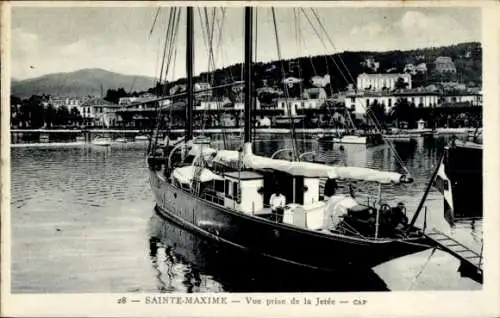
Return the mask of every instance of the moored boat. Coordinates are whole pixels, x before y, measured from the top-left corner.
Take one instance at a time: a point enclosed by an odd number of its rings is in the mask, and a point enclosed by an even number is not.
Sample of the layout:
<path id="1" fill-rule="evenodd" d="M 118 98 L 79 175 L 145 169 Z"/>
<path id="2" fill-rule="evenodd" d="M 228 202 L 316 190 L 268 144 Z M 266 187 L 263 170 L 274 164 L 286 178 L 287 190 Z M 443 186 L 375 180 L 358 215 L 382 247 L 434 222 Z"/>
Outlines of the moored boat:
<path id="1" fill-rule="evenodd" d="M 119 137 L 114 140 L 116 143 L 127 143 L 127 139 L 124 137 Z"/>
<path id="2" fill-rule="evenodd" d="M 111 139 L 106 137 L 96 136 L 92 142 L 93 145 L 100 146 L 110 146 L 111 144 Z"/>
<path id="3" fill-rule="evenodd" d="M 147 141 L 149 140 L 149 136 L 145 135 L 137 135 L 139 136 L 135 136 L 134 140 L 137 141 Z"/>

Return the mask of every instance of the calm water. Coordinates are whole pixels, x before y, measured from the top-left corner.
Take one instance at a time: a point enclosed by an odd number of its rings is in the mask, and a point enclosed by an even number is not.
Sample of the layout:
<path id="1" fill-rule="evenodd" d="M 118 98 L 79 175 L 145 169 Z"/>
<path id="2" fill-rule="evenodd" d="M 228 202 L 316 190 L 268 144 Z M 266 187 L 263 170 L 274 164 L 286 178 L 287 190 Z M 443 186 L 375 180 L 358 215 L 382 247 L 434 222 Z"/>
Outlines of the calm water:
<path id="1" fill-rule="evenodd" d="M 39 292 L 55 293 L 114 292 L 197 292 L 242 291 L 250 292 L 315 291 L 416 290 L 478 289 L 482 286 L 467 278 L 461 278 L 457 270 L 460 262 L 447 254 L 437 251 L 423 268 L 431 252 L 429 250 L 383 264 L 368 272 L 339 273 L 328 276 L 294 270 L 285 270 L 265 264 L 258 265 L 241 255 L 198 239 L 167 222 L 153 212 L 154 203 L 148 186 L 144 145 L 124 144 L 106 149 L 88 145 L 65 147 L 32 147 L 12 148 L 11 218 L 12 222 L 12 293 Z M 446 141 L 433 138 L 406 143 L 396 143 L 396 149 L 416 179 L 416 183 L 394 187 L 385 187 L 383 191 L 384 198 L 392 202 L 404 201 L 410 211 L 414 211 L 438 159 L 439 151 Z M 336 163 L 392 170 L 400 170 L 386 146 L 370 148 L 345 146 L 341 149 L 309 140 L 299 142 L 300 152 L 315 150 Z M 482 238 L 482 223 L 464 223 L 452 228 L 445 222 L 442 212 L 443 206 L 439 193 L 433 190 L 427 201 L 428 211 L 427 228 L 435 227 L 458 238 L 467 245 L 479 251 Z M 271 141 L 269 136 L 262 136 L 255 146 L 255 152 L 269 155 L 278 149 L 291 147 L 290 140 Z M 357 183 L 357 187 L 364 192 L 376 191 L 375 186 Z M 150 242 L 150 237 L 156 237 L 157 241 Z M 317 251 L 324 254 L 332 251 Z"/>

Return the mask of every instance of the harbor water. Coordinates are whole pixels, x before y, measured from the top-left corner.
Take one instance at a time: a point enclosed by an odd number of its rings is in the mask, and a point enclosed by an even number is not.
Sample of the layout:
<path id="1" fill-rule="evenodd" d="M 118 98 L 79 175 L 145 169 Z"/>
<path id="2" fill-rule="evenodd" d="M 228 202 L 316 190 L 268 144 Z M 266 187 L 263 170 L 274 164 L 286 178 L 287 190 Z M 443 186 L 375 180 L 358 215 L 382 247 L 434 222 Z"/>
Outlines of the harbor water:
<path id="1" fill-rule="evenodd" d="M 434 290 L 481 290 L 481 285 L 468 278 L 462 277 L 458 271 L 459 261 L 445 252 L 428 250 L 382 264 L 370 271 L 344 273 L 321 274 L 290 269 L 282 270 L 254 262 L 222 247 L 202 240 L 169 223 L 154 212 L 154 201 L 149 188 L 144 143 L 114 144 L 110 147 L 99 147 L 84 143 L 69 146 L 11 147 L 11 245 L 12 293 L 168 292 L 248 292 Z M 405 202 L 409 211 L 415 210 L 438 160 L 446 138 L 418 138 L 409 142 L 395 142 L 395 148 L 415 179 L 414 183 L 408 185 L 386 186 L 382 188 L 383 199 L 392 203 Z M 336 164 L 360 166 L 393 171 L 403 171 L 386 146 L 333 145 L 309 139 L 297 141 L 300 153 L 313 151 Z M 424 219 L 428 230 L 434 227 L 456 238 L 472 249 L 480 252 L 482 241 L 482 223 L 478 221 L 463 222 L 452 227 L 444 220 L 442 196 L 433 188 L 426 203 L 428 213 L 420 215 L 417 224 L 423 227 Z M 279 149 L 293 148 L 291 140 L 272 140 L 272 135 L 259 136 L 254 148 L 255 153 L 269 156 Z M 376 194 L 376 184 L 355 183 L 356 191 Z M 237 137 L 229 140 L 215 142 L 221 148 L 223 143 L 239 144 Z M 317 253 L 336 253 L 318 249 Z"/>

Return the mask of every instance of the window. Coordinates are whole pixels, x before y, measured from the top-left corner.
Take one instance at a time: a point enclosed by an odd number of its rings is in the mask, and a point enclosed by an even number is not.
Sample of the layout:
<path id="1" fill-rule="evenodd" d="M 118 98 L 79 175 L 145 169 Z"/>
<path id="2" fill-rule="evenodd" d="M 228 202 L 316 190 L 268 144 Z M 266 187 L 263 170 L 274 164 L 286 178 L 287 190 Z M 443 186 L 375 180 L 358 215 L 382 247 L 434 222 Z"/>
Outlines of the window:
<path id="1" fill-rule="evenodd" d="M 226 178 L 225 183 L 225 196 L 229 198 L 231 197 L 230 194 L 230 184 L 231 184 L 230 180 L 227 180 Z"/>
<path id="2" fill-rule="evenodd" d="M 240 200 L 239 189 L 238 184 L 239 186 L 238 182 L 233 182 L 233 194 L 232 192 L 233 199 L 234 199 L 238 201 Z"/>

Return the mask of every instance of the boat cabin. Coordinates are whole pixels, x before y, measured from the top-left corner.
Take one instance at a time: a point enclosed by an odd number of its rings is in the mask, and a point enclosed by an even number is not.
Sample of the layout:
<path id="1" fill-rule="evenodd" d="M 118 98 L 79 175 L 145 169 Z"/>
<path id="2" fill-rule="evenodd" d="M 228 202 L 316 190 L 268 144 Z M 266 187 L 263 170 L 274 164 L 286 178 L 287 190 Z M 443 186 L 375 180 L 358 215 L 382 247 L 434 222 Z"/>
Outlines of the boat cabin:
<path id="1" fill-rule="evenodd" d="M 312 204 L 319 201 L 320 199 L 319 187 L 320 179 L 315 177 L 305 177 L 301 175 L 294 175 L 287 173 L 269 169 L 264 172 L 265 179 L 264 186 L 266 190 L 264 194 L 264 202 L 268 203 L 271 196 L 277 188 L 286 198 L 286 203 L 294 203 L 304 205 Z"/>
<path id="2" fill-rule="evenodd" d="M 263 189 L 264 187 L 264 175 L 251 171 L 234 171 L 224 173 L 224 206 L 227 208 L 231 208 L 248 214 L 252 214 L 263 209 L 264 205 Z"/>

